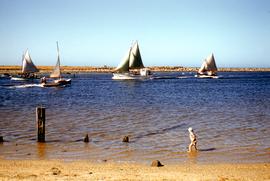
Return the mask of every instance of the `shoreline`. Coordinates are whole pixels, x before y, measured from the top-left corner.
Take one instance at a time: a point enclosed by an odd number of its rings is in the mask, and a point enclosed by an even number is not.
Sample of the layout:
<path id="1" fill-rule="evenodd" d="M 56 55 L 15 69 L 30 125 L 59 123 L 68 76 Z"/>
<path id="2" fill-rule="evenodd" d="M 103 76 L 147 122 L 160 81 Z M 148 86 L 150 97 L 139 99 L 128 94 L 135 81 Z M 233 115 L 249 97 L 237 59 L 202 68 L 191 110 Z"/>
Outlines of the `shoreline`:
<path id="1" fill-rule="evenodd" d="M 94 163 L 84 160 L 69 162 L 58 160 L 6 160 L 0 159 L 0 180 L 20 180 L 24 179 L 29 180 L 218 180 L 222 181 L 233 180 L 270 180 L 270 163 L 258 163 L 236 164 L 188 164 L 166 165 L 162 167 L 151 167 L 150 165 L 133 163 L 122 163 L 112 162 Z"/>
<path id="2" fill-rule="evenodd" d="M 87 66 L 61 66 L 61 69 L 63 73 L 113 73 L 114 68 L 116 67 L 109 67 L 105 66 L 101 67 Z M 171 66 L 154 66 L 150 67 L 147 67 L 153 72 L 197 72 L 199 68 L 200 67 L 191 67 Z M 218 68 L 219 73 L 220 72 L 270 72 L 270 68 Z M 0 73 L 16 74 L 21 72 L 21 66 L 6 66 L 0 65 Z M 54 66 L 37 66 L 37 68 L 41 71 L 38 73 L 50 73 L 53 69 Z"/>

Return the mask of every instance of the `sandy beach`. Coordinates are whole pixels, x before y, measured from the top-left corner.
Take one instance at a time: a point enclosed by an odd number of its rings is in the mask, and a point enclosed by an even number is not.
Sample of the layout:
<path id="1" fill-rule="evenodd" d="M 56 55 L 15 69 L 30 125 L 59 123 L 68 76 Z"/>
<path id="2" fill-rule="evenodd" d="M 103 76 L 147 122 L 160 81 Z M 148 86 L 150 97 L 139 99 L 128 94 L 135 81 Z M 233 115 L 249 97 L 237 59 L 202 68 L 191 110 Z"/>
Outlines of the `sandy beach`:
<path id="1" fill-rule="evenodd" d="M 67 162 L 55 160 L 0 160 L 0 180 L 218 180 L 222 181 L 229 180 L 270 180 L 270 163 L 252 164 L 190 164 L 168 165 L 161 167 L 151 167 L 150 165 L 145 165 L 129 163 L 111 163 L 107 162 L 101 163 L 93 163 L 85 161 Z"/>

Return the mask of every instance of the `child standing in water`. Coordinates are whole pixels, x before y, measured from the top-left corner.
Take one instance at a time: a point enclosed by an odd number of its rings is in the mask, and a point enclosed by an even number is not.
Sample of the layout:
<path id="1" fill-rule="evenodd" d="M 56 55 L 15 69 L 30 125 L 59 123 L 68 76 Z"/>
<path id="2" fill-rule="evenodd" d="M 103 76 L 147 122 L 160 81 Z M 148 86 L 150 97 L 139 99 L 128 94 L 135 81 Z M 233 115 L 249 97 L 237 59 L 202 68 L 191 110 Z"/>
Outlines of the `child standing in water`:
<path id="1" fill-rule="evenodd" d="M 192 142 L 190 143 L 188 152 L 191 152 L 192 151 L 192 147 L 194 147 L 195 151 L 197 151 L 197 137 L 194 132 L 192 128 L 190 128 L 192 127 L 188 128 L 190 140 Z"/>

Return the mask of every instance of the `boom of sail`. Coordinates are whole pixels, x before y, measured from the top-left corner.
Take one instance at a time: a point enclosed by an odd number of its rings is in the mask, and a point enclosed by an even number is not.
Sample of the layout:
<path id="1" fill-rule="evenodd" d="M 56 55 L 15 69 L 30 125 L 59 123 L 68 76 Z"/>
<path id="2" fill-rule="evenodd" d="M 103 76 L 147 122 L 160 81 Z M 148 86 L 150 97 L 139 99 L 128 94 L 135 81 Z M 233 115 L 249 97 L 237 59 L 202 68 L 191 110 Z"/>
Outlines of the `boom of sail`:
<path id="1" fill-rule="evenodd" d="M 28 51 L 28 49 L 27 49 L 23 57 L 22 64 L 22 73 L 32 73 L 39 72 L 39 70 L 34 64 L 32 61 L 32 60 Z"/>
<path id="2" fill-rule="evenodd" d="M 129 72 L 129 69 L 139 69 L 144 68 L 144 67 L 141 56 L 138 43 L 137 41 L 131 46 L 121 62 L 120 63 L 115 70 L 116 71 L 121 73 L 125 72 Z"/>
<path id="3" fill-rule="evenodd" d="M 61 76 L 60 61 L 60 57 L 59 52 L 58 41 L 57 43 L 57 62 L 54 68 L 52 73 L 50 75 L 51 78 L 60 78 Z"/>
<path id="4" fill-rule="evenodd" d="M 204 61 L 198 72 L 199 74 L 203 74 L 214 75 L 217 73 L 217 67 L 215 61 L 215 59 L 213 53 L 207 57 Z"/>

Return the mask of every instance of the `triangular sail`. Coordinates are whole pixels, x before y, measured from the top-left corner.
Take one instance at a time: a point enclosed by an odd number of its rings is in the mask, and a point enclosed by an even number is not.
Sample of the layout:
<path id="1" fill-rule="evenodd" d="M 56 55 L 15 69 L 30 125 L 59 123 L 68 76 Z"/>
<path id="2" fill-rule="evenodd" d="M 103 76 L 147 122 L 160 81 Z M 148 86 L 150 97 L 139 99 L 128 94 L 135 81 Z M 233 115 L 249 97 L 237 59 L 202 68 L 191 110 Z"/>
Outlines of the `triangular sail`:
<path id="1" fill-rule="evenodd" d="M 137 69 L 144 68 L 144 67 L 141 56 L 138 44 L 138 42 L 136 41 L 132 48 L 130 55 L 129 66 L 129 68 Z"/>
<path id="2" fill-rule="evenodd" d="M 120 63 L 115 70 L 115 71 L 120 72 L 128 72 L 129 70 L 129 62 L 130 58 L 131 48 L 130 48 Z"/>
<path id="3" fill-rule="evenodd" d="M 133 45 L 128 51 L 126 55 L 124 57 L 120 64 L 119 64 L 115 70 L 117 72 L 128 72 L 130 68 L 131 69 L 137 69 L 144 68 L 144 67 L 141 56 L 137 40 Z"/>
<path id="4" fill-rule="evenodd" d="M 204 60 L 203 63 L 198 72 L 201 73 L 205 72 L 206 71 L 207 63 L 206 65 L 206 60 Z"/>
<path id="5" fill-rule="evenodd" d="M 23 58 L 22 67 L 22 73 L 30 73 L 39 72 L 39 71 L 32 61 L 32 60 L 28 51 L 27 49 L 26 51 Z"/>
<path id="6" fill-rule="evenodd" d="M 204 73 L 208 72 L 213 73 L 213 74 L 217 72 L 217 67 L 215 61 L 215 59 L 213 53 L 207 57 L 208 58 L 204 60 L 203 63 L 198 72 L 200 73 Z"/>
<path id="7" fill-rule="evenodd" d="M 60 57 L 59 52 L 58 41 L 57 44 L 57 62 L 52 73 L 50 75 L 51 78 L 59 78 L 61 76 L 60 63 Z"/>
<path id="8" fill-rule="evenodd" d="M 217 72 L 215 71 L 217 71 L 217 67 L 215 61 L 215 59 L 213 53 L 211 55 L 210 54 L 206 60 L 207 66 L 207 71 Z"/>

